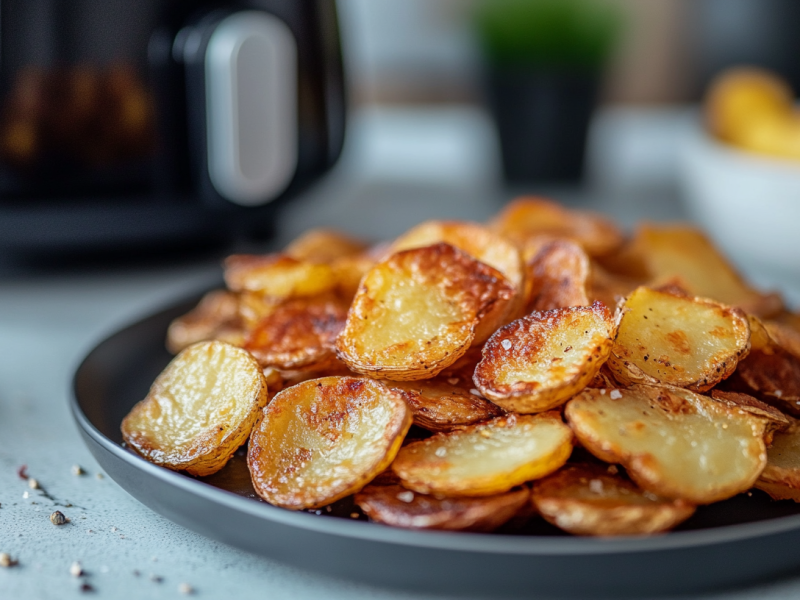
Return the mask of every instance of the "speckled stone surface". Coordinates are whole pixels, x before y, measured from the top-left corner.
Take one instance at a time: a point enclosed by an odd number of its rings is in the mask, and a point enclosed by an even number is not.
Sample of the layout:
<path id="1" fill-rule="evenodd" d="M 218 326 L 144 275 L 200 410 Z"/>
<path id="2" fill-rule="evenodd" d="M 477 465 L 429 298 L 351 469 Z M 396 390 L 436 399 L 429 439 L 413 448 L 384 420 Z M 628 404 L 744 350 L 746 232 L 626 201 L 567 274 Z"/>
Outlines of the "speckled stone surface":
<path id="1" fill-rule="evenodd" d="M 0 550 L 19 560 L 19 566 L 0 569 L 0 600 L 59 600 L 81 597 L 136 599 L 181 598 L 180 584 L 190 584 L 195 597 L 251 599 L 422 599 L 431 597 L 330 579 L 234 549 L 185 530 L 139 504 L 102 473 L 83 444 L 69 414 L 67 404 L 73 370 L 95 343 L 125 324 L 202 287 L 219 276 L 216 260 L 186 265 L 92 270 L 54 275 L 14 273 L 0 280 Z M 482 218 L 496 209 L 491 200 L 508 195 L 475 185 L 451 187 L 365 182 L 358 189 L 334 177 L 327 186 L 313 191 L 285 217 L 278 241 L 284 241 L 306 226 L 332 224 L 373 237 L 391 235 L 424 218 L 439 216 Z M 597 206 L 630 221 L 642 216 L 671 218 L 683 216 L 674 201 L 652 207 L 616 196 Z M 800 577 L 744 590 L 711 595 L 705 598 L 750 599 L 800 598 Z M 44 490 L 34 490 L 16 473 L 23 464 Z M 71 520 L 67 525 L 54 526 L 48 516 L 58 508 Z M 70 565 L 79 560 L 87 575 L 79 579 L 70 575 Z M 77 477 L 70 470 L 79 464 L 87 473 Z M 85 582 L 93 591 L 80 591 Z"/>

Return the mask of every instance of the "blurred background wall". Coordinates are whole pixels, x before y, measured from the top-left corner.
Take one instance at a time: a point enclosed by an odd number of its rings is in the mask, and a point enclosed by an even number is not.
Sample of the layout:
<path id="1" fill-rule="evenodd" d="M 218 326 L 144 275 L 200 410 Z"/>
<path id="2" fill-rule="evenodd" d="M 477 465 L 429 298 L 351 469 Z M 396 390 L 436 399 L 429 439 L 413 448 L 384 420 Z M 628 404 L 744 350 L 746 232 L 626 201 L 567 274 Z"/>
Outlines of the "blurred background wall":
<path id="1" fill-rule="evenodd" d="M 800 86 L 800 37 L 797 33 L 800 22 L 800 3 L 795 0 L 605 0 L 618 6 L 624 15 L 624 32 L 607 71 L 602 97 L 605 103 L 656 105 L 697 101 L 709 78 L 725 66 L 744 63 L 757 64 L 779 71 L 797 90 Z M 477 0 L 339 0 L 340 17 L 354 103 L 477 102 L 480 98 L 480 55 L 472 30 L 472 19 Z"/>

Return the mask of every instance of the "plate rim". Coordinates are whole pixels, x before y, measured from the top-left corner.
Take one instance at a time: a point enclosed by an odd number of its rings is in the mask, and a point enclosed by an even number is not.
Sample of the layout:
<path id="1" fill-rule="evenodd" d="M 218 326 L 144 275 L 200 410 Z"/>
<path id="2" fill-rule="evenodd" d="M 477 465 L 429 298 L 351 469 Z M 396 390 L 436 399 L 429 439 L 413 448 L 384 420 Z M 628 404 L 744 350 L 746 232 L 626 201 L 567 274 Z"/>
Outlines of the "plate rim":
<path id="1" fill-rule="evenodd" d="M 149 462 L 103 434 L 82 410 L 77 383 L 87 365 L 106 343 L 151 319 L 155 319 L 197 298 L 197 293 L 176 300 L 120 327 L 104 337 L 86 353 L 73 373 L 69 403 L 73 418 L 80 429 L 105 450 L 129 465 L 164 483 L 202 497 L 206 500 L 255 517 L 322 534 L 374 542 L 449 551 L 540 556 L 563 556 L 625 554 L 662 551 L 722 544 L 789 532 L 800 528 L 800 514 L 773 518 L 752 522 L 686 531 L 674 531 L 659 535 L 604 538 L 573 536 L 520 536 L 403 529 L 370 522 L 324 517 L 303 511 L 292 511 L 241 496 Z"/>

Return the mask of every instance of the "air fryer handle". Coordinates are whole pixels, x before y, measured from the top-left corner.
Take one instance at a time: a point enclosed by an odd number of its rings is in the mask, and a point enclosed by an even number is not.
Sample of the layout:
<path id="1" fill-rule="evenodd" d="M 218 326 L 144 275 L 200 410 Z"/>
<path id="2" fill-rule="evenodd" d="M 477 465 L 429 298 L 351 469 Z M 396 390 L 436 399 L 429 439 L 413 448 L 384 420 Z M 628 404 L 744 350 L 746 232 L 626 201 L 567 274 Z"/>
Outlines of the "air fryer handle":
<path id="1" fill-rule="evenodd" d="M 216 24 L 210 34 L 203 58 L 207 171 L 211 184 L 219 196 L 232 203 L 245 206 L 265 205 L 280 196 L 293 180 L 298 165 L 298 65 L 296 40 L 286 23 L 270 13 L 257 10 L 247 10 L 230 14 Z"/>

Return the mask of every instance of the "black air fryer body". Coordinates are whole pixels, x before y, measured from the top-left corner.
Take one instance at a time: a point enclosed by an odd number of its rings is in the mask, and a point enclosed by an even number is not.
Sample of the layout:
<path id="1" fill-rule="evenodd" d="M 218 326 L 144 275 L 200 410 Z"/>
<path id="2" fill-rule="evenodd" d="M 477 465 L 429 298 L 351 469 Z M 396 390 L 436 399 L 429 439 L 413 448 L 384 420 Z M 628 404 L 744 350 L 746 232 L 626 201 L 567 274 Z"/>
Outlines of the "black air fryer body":
<path id="1" fill-rule="evenodd" d="M 1 0 L 0 5 L 0 247 L 21 252 L 178 244 L 192 240 L 229 239 L 238 234 L 265 233 L 274 210 L 301 188 L 319 177 L 338 159 L 344 136 L 344 83 L 334 0 L 247 0 L 232 2 L 185 0 Z"/>

